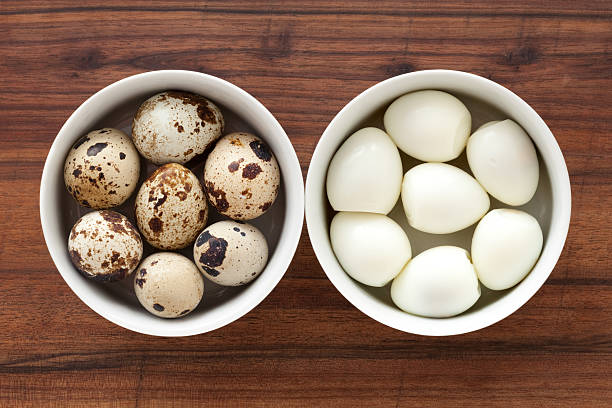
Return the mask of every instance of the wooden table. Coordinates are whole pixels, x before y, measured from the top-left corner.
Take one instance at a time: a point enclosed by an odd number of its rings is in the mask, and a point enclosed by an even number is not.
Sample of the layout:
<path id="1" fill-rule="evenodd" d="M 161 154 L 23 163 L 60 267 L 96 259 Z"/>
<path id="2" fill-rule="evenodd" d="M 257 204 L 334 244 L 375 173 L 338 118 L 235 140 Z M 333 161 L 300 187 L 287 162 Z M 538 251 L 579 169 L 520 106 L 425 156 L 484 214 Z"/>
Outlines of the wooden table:
<path id="1" fill-rule="evenodd" d="M 210 406 L 433 406 L 612 406 L 612 289 L 610 208 L 612 201 L 612 3 L 608 1 L 558 1 L 534 5 L 528 0 L 502 0 L 478 3 L 452 1 L 445 4 L 353 1 L 349 2 L 256 1 L 159 3 L 150 1 L 51 2 L 2 0 L 0 7 L 0 238 L 0 406 L 181 406 L 204 401 Z M 284 279 L 262 304 L 237 322 L 211 333 L 187 338 L 157 338 L 136 334 L 111 324 L 91 311 L 74 295 L 56 271 L 44 244 L 38 216 L 39 181 L 46 154 L 59 128 L 76 107 L 97 90 L 121 78 L 144 71 L 169 68 L 190 69 L 223 77 L 253 94 L 274 113 L 291 138 L 306 176 L 310 156 L 324 127 L 349 100 L 368 87 L 388 77 L 415 70 L 441 68 L 463 70 L 486 76 L 513 90 L 535 108 L 552 129 L 566 157 L 573 188 L 573 211 L 569 237 L 558 265 L 538 294 L 516 313 L 496 325 L 474 333 L 448 338 L 424 338 L 389 329 L 360 313 L 337 292 L 318 265 L 305 231 L 293 262 Z"/>

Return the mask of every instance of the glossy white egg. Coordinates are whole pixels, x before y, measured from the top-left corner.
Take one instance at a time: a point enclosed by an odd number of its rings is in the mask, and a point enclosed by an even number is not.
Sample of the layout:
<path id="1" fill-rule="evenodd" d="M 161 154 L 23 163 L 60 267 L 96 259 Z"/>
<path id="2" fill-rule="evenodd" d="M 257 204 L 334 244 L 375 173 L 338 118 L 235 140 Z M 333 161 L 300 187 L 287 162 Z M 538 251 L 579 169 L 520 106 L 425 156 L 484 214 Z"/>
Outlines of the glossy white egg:
<path id="1" fill-rule="evenodd" d="M 384 125 L 387 132 L 401 150 L 413 157 L 423 161 L 434 162 L 443 162 L 451 160 L 459 156 L 465 147 L 471 128 L 471 116 L 469 111 L 459 99 L 448 93 L 434 90 L 424 90 L 407 94 L 395 100 L 387 109 L 384 116 Z"/>
<path id="2" fill-rule="evenodd" d="M 336 211 L 344 211 L 367 212 L 385 214 L 389 213 L 399 199 L 403 171 L 401 160 L 398 149 L 388 135 L 382 130 L 373 127 L 369 127 L 357 131 L 346 140 L 335 154 L 328 168 L 326 188 L 329 201 Z"/>
<path id="3" fill-rule="evenodd" d="M 539 169 L 538 160 L 535 148 L 529 136 L 516 122 L 509 120 L 497 121 L 485 124 L 472 134 L 467 143 L 467 156 L 470 168 L 475 177 L 486 190 L 490 194 L 503 203 L 515 206 L 524 204 L 531 200 L 537 188 L 539 179 Z"/>
<path id="4" fill-rule="evenodd" d="M 456 167 L 441 163 L 423 163 L 412 168 L 404 176 L 401 193 L 404 209 L 409 223 L 412 227 L 421 231 L 436 234 L 452 233 L 463 229 L 475 223 L 488 211 L 490 203 L 488 195 L 476 180 L 467 173 Z"/>
<path id="5" fill-rule="evenodd" d="M 330 237 L 333 250 L 338 260 L 348 275 L 359 282 L 369 286 L 380 287 L 385 285 L 394 278 L 411 258 L 411 245 L 403 229 L 394 221 L 385 215 L 369 213 L 340 212 L 333 218 L 330 229 Z"/>
<path id="6" fill-rule="evenodd" d="M 440 246 L 424 251 L 411 260 L 393 282 L 391 289 L 391 296 L 394 303 L 401 309 L 407 312 L 421 316 L 438 318 L 455 316 L 469 309 L 480 297 L 480 289 L 476 273 L 466 250 L 452 246 Z"/>
<path id="7" fill-rule="evenodd" d="M 531 270 L 535 264 L 541 252 L 543 243 L 543 236 L 541 228 L 537 220 L 528 213 L 513 209 L 496 209 L 488 213 L 479 223 L 474 232 L 471 249 L 473 262 L 482 285 L 494 290 L 503 290 L 514 286 L 522 280 Z"/>

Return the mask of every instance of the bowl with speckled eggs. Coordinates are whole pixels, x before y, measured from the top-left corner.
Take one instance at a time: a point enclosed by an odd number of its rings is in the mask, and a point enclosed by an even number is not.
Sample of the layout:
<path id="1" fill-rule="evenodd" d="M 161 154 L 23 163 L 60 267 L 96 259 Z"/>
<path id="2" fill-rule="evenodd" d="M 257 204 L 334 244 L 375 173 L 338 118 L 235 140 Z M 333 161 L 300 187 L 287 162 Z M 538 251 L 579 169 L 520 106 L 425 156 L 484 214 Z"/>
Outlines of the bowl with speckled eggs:
<path id="1" fill-rule="evenodd" d="M 304 200 L 302 172 L 294 148 L 280 124 L 260 102 L 244 90 L 220 78 L 192 71 L 168 70 L 142 73 L 118 81 L 97 92 L 78 107 L 65 123 L 55 138 L 47 156 L 40 184 L 40 214 L 43 233 L 49 252 L 59 272 L 72 291 L 90 308 L 101 316 L 122 327 L 145 334 L 161 336 L 184 336 L 204 333 L 231 323 L 250 311 L 272 291 L 286 271 L 295 253 L 302 229 Z M 147 148 L 147 140 L 139 139 L 134 143 L 140 152 L 140 169 L 127 166 L 125 158 L 137 150 L 125 147 L 117 154 L 122 161 L 117 169 L 130 173 L 121 190 L 113 190 L 111 199 L 92 202 L 75 200 L 74 188 L 79 185 L 64 181 L 66 158 L 79 143 L 83 136 L 99 128 L 94 137 L 109 137 L 112 132 L 120 147 L 124 138 L 132 134 L 133 119 L 141 106 L 153 96 L 164 99 L 164 91 L 179 92 L 166 97 L 183 98 L 183 92 L 199 95 L 214 103 L 215 109 L 197 113 L 202 117 L 201 129 L 188 128 L 186 123 L 177 123 L 167 131 L 211 133 L 236 134 L 256 135 L 267 144 L 280 170 L 280 186 L 275 201 L 269 200 L 249 223 L 262 233 L 261 241 L 267 241 L 268 257 L 263 271 L 251 282 L 240 286 L 220 285 L 210 280 L 204 280 L 204 296 L 195 309 L 180 318 L 170 319 L 158 310 L 159 305 L 139 304 L 139 299 L 147 294 L 146 286 L 136 297 L 134 268 L 120 270 L 122 276 L 110 275 L 101 282 L 87 278 L 77 269 L 74 254 L 68 251 L 67 244 L 74 222 L 97 208 L 109 208 L 116 213 L 104 211 L 86 218 L 95 223 L 116 220 L 123 225 L 114 226 L 136 237 L 138 230 L 130 225 L 144 227 L 145 223 L 138 225 L 134 207 L 138 199 L 143 203 L 138 206 L 141 214 L 155 192 L 156 184 L 142 187 L 147 176 L 165 178 L 165 172 L 184 172 L 191 178 L 190 185 L 198 181 L 203 188 L 194 190 L 207 192 L 203 178 L 206 156 L 212 148 L 200 155 L 190 149 L 182 155 L 157 150 L 155 141 L 149 145 L 149 154 L 142 154 Z M 208 195 L 208 205 L 194 210 L 198 231 L 206 226 L 228 218 L 218 200 Z M 176 258 L 186 265 L 188 276 L 198 282 L 200 274 L 192 263 L 195 234 L 190 234 L 186 240 L 167 245 L 165 251 L 173 251 L 184 256 Z M 132 250 L 135 265 L 165 246 L 151 239 L 151 232 L 141 228 L 143 247 Z M 96 143 L 82 147 L 93 155 L 106 146 Z M 98 176 L 98 183 L 110 182 L 110 174 Z M 150 124 L 156 119 L 154 115 L 141 123 Z M 71 174 L 80 174 L 81 169 L 69 169 Z M 206 114 L 213 125 L 205 127 Z M 162 205 L 166 197 L 150 204 Z M 100 171 L 100 166 L 91 165 L 92 171 Z M 177 197 L 186 194 L 178 190 Z M 191 209 L 181 207 L 181 213 Z M 169 159 L 163 153 L 174 155 Z M 147 265 L 155 263 L 150 258 Z M 81 223 L 82 231 L 87 224 Z"/>

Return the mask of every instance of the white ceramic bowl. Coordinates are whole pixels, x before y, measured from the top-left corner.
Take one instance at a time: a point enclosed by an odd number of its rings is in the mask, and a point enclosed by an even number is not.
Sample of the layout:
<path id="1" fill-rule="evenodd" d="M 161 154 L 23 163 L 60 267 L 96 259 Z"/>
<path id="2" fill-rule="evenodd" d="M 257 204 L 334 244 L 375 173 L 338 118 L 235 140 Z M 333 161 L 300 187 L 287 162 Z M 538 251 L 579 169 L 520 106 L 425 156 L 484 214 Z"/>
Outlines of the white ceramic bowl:
<path id="1" fill-rule="evenodd" d="M 40 213 L 43 232 L 51 256 L 59 272 L 76 295 L 95 312 L 118 325 L 140 333 L 163 336 L 185 336 L 207 332 L 223 326 L 239 318 L 251 310 L 269 294 L 285 273 L 296 250 L 302 229 L 304 195 L 302 173 L 296 154 L 288 137 L 274 116 L 255 98 L 235 85 L 213 76 L 191 71 L 169 70 L 144 73 L 126 78 L 110 85 L 90 97 L 73 113 L 60 130 L 49 152 L 42 175 L 40 191 Z M 180 319 L 162 319 L 149 314 L 138 302 L 134 294 L 132 276 L 119 283 L 103 284 L 87 280 L 73 266 L 67 252 L 68 234 L 73 223 L 87 210 L 78 206 L 65 189 L 63 178 L 64 160 L 73 143 L 86 132 L 105 126 L 119 128 L 129 132 L 133 115 L 141 102 L 156 93 L 173 89 L 198 93 L 210 99 L 221 108 L 226 120 L 226 132 L 241 130 L 254 132 L 267 142 L 277 158 L 282 173 L 282 183 L 278 198 L 267 213 L 252 221 L 266 236 L 270 249 L 269 262 L 260 276 L 250 284 L 240 288 L 224 288 L 206 280 L 204 299 L 195 311 Z M 155 166 L 142 160 L 141 180 L 147 177 Z M 135 194 L 117 210 L 129 216 Z M 202 180 L 201 162 L 193 172 Z M 219 218 L 210 205 L 212 222 Z M 193 247 L 188 247 L 182 252 L 189 257 Z"/>
<path id="2" fill-rule="evenodd" d="M 537 113 L 522 99 L 502 86 L 482 77 L 463 72 L 443 70 L 430 70 L 410 73 L 391 78 L 375 85 L 354 98 L 338 113 L 325 130 L 316 148 L 311 161 L 306 182 L 306 218 L 309 236 L 316 255 L 328 277 L 345 298 L 365 314 L 382 323 L 402 331 L 424 335 L 455 335 L 481 329 L 505 318 L 526 303 L 543 284 L 553 269 L 561 253 L 568 231 L 571 207 L 570 183 L 563 155 L 552 133 Z M 491 291 L 482 286 L 482 296 L 476 304 L 466 312 L 455 317 L 442 319 L 420 317 L 403 312 L 394 305 L 389 294 L 389 287 L 374 288 L 363 285 L 350 278 L 338 263 L 330 244 L 329 225 L 334 213 L 328 203 L 325 188 L 327 168 L 335 152 L 349 135 L 363 126 L 376 126 L 383 129 L 382 116 L 387 106 L 398 97 L 406 93 L 425 89 L 436 89 L 446 91 L 460 98 L 472 113 L 473 129 L 490 120 L 511 118 L 521 125 L 529 134 L 537 147 L 540 163 L 540 183 L 534 198 L 521 208 L 535 216 L 541 224 L 545 239 L 543 250 L 539 260 L 529 275 L 515 287 L 504 291 Z M 457 245 L 469 249 L 474 226 L 454 234 L 435 235 L 419 232 L 409 227 L 401 205 L 401 199 L 390 215 L 406 229 L 413 248 L 413 257 L 425 249 L 440 245 Z M 459 158 L 449 162 L 469 171 L 464 153 Z M 402 154 L 404 170 L 420 162 Z M 492 198 L 492 208 L 507 207 Z"/>

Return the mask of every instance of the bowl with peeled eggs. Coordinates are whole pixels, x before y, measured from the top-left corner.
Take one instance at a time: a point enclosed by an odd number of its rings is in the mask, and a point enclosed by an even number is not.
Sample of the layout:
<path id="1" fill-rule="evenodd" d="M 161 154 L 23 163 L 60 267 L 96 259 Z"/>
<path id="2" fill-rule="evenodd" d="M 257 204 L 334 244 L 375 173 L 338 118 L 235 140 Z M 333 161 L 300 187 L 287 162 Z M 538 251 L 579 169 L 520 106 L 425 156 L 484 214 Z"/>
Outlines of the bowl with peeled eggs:
<path id="1" fill-rule="evenodd" d="M 571 208 L 570 182 L 564 158 L 555 138 L 543 120 L 526 102 L 506 88 L 486 78 L 464 72 L 445 70 L 427 70 L 400 75 L 374 85 L 349 102 L 332 120 L 319 140 L 310 164 L 306 183 L 305 206 L 308 233 L 317 258 L 328 277 L 341 294 L 363 313 L 388 326 L 414 334 L 440 336 L 461 334 L 481 329 L 504 319 L 525 304 L 546 281 L 560 256 L 568 232 Z"/>
<path id="2" fill-rule="evenodd" d="M 97 92 L 76 109 L 57 134 L 45 163 L 40 186 L 40 213 L 43 232 L 51 256 L 59 272 L 74 293 L 90 308 L 113 323 L 140 333 L 162 336 L 184 336 L 208 332 L 230 323 L 247 313 L 270 293 L 285 273 L 296 250 L 302 229 L 304 196 L 301 168 L 289 138 L 273 115 L 251 95 L 234 85 L 216 77 L 192 71 L 168 70 L 143 73 L 120 80 Z"/>

